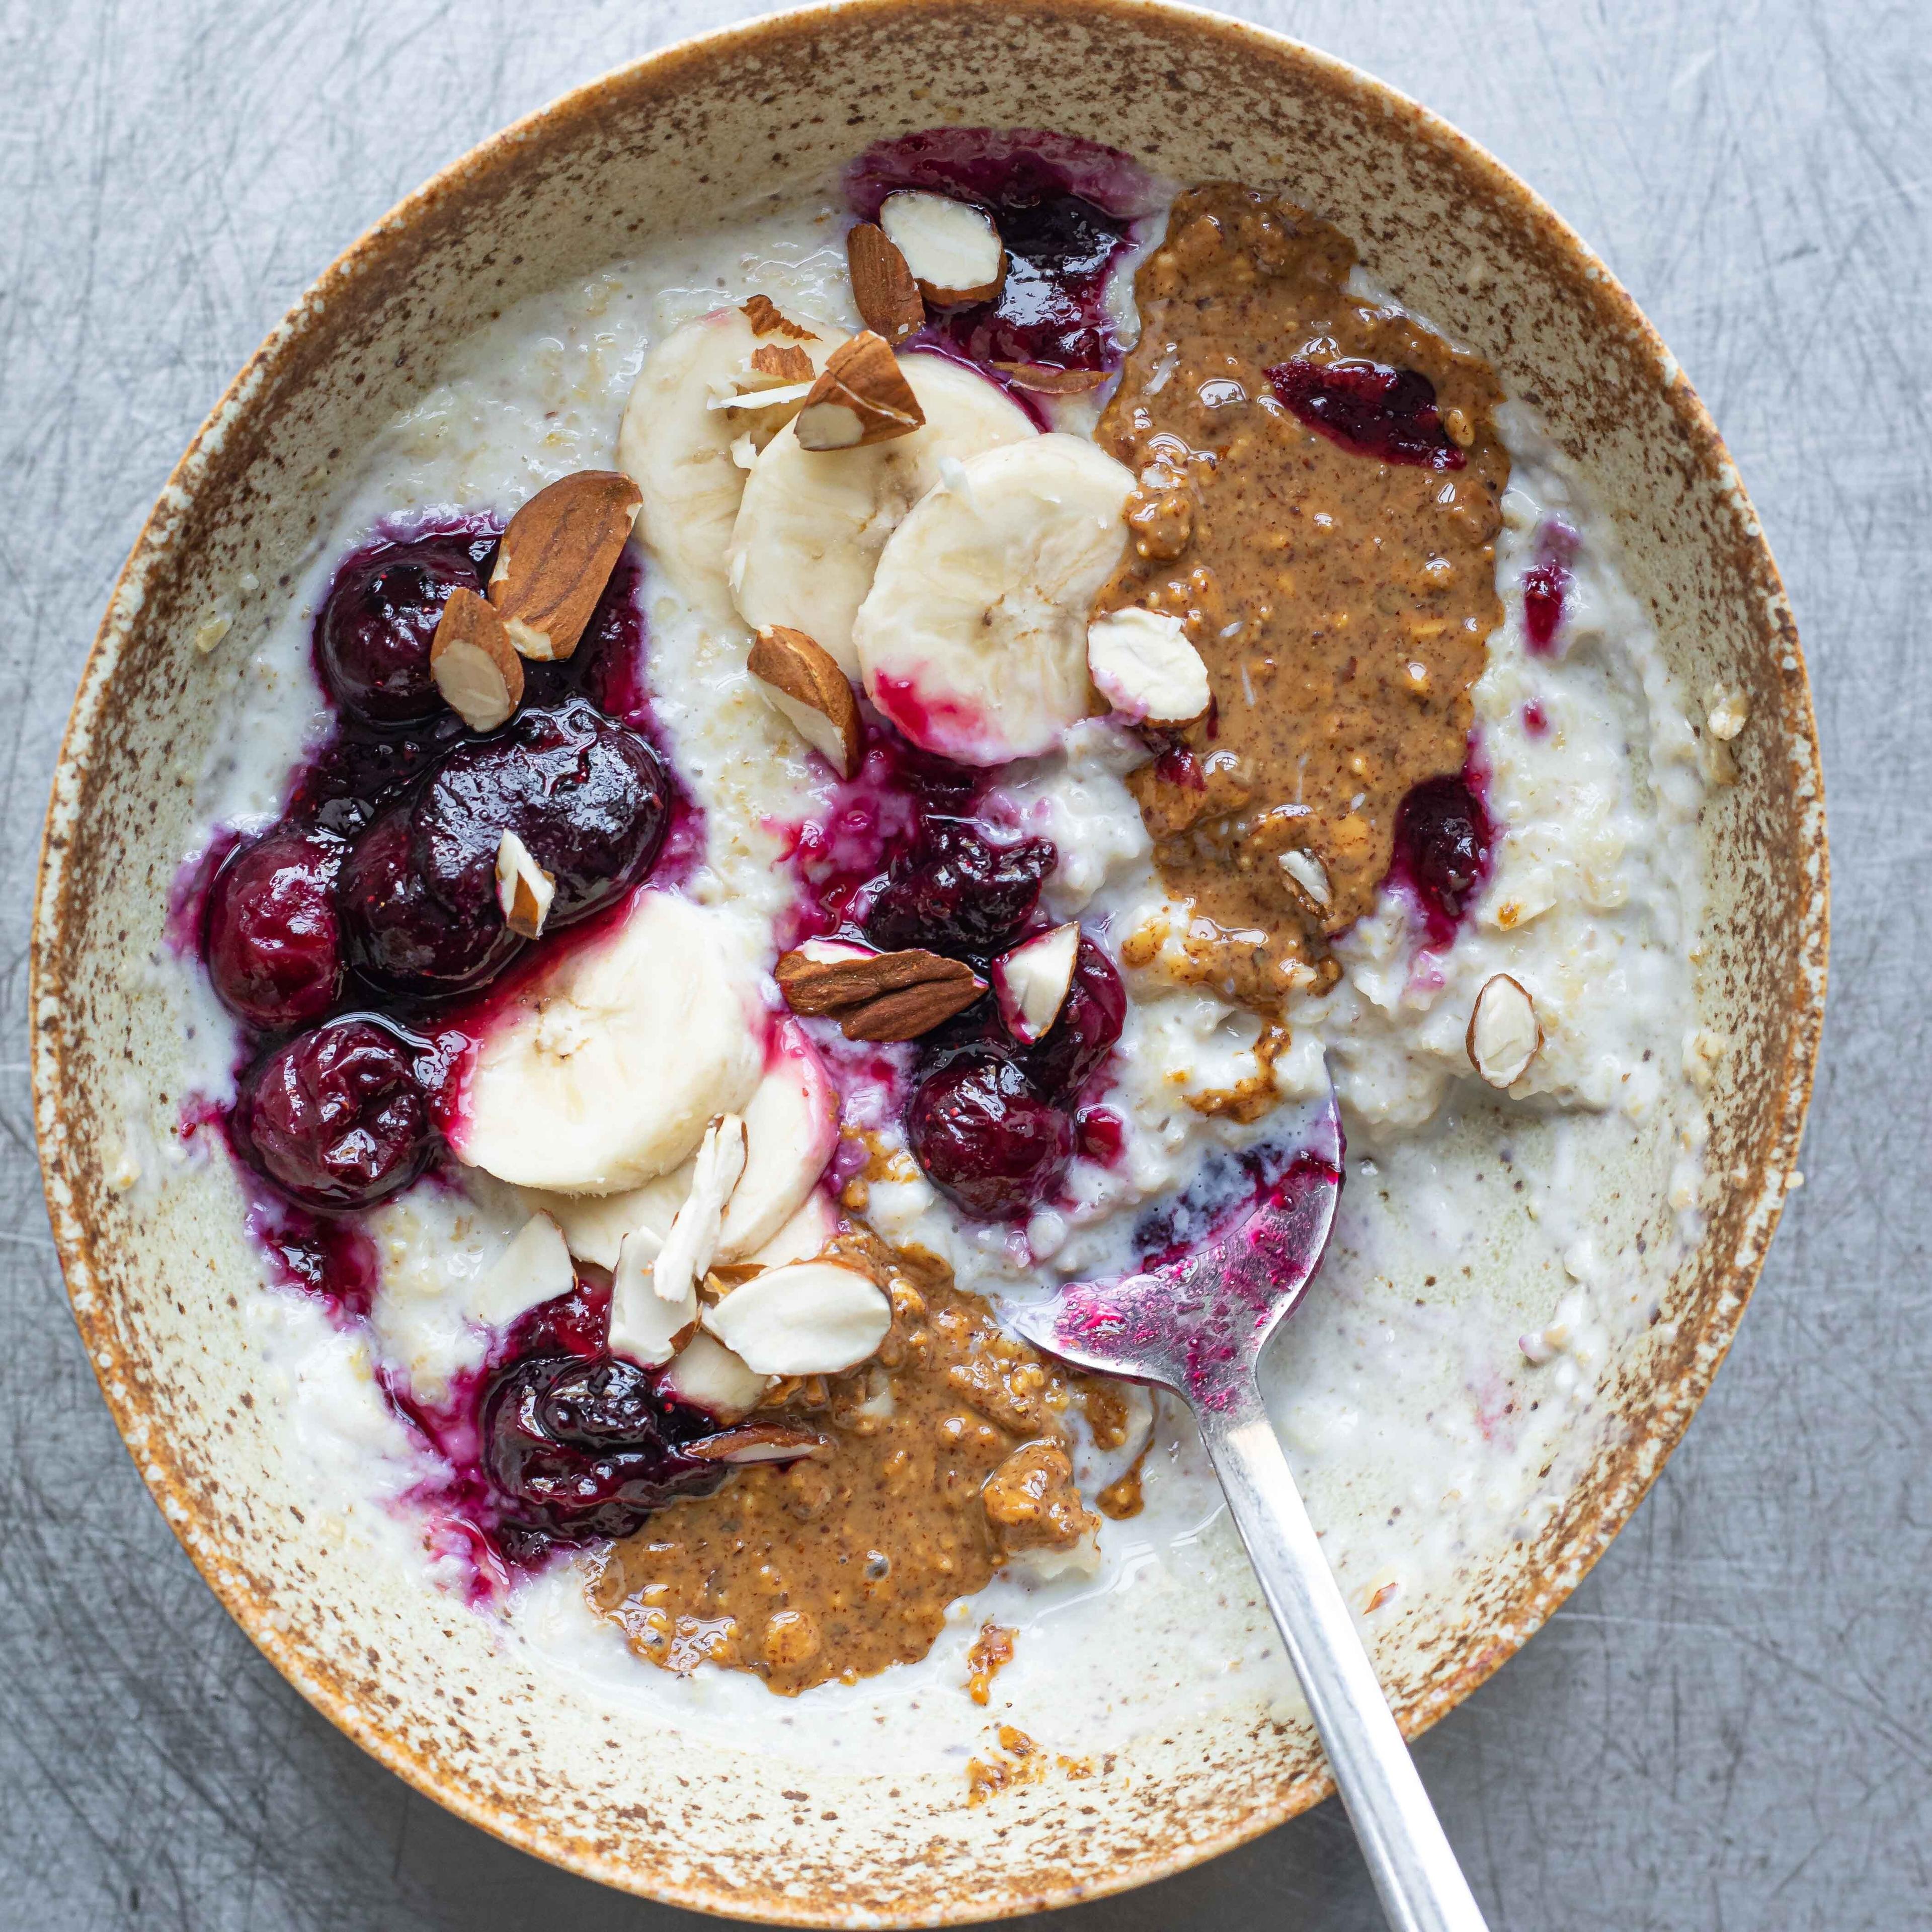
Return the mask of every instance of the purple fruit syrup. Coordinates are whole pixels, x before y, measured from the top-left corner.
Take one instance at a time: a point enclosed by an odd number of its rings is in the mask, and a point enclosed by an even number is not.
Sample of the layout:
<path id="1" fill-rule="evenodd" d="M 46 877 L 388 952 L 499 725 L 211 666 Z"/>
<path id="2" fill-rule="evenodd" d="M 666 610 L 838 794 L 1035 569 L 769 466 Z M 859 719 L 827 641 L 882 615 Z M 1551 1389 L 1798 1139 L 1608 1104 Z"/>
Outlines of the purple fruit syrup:
<path id="1" fill-rule="evenodd" d="M 1113 370 L 1123 354 L 1105 300 L 1108 278 L 1118 259 L 1133 244 L 1136 222 L 1158 205 L 1151 178 L 1123 153 L 1042 130 L 949 128 L 921 132 L 874 146 L 852 164 L 845 176 L 848 202 L 862 220 L 873 220 L 889 194 L 903 189 L 924 189 L 977 203 L 992 214 L 1007 251 L 1006 277 L 994 299 L 952 310 L 929 319 L 924 339 L 938 341 L 981 364 L 1032 364 L 1070 370 Z"/>
<path id="2" fill-rule="evenodd" d="M 1529 648 L 1536 654 L 1547 656 L 1556 655 L 1558 636 L 1566 614 L 1566 600 L 1573 582 L 1571 568 L 1581 541 L 1576 531 L 1564 521 L 1553 518 L 1540 526 L 1537 534 L 1536 560 L 1523 574 L 1522 585 L 1526 630 Z"/>
<path id="3" fill-rule="evenodd" d="M 1442 427 L 1433 386 L 1421 372 L 1369 362 L 1345 360 L 1322 364 L 1298 358 L 1269 368 L 1266 373 L 1280 401 L 1301 422 L 1340 446 L 1386 463 L 1450 472 L 1464 467 L 1466 457 Z"/>

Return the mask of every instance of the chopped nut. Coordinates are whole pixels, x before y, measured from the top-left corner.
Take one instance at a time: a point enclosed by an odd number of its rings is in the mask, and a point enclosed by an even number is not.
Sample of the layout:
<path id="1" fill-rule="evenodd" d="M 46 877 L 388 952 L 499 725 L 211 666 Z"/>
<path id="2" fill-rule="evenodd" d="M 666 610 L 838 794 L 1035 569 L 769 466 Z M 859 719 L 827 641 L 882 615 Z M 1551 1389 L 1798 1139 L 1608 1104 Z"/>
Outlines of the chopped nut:
<path id="1" fill-rule="evenodd" d="M 884 1042 L 916 1038 L 968 1006 L 986 990 L 986 983 L 964 964 L 920 949 L 881 953 L 840 944 L 809 941 L 778 959 L 775 976 L 791 1010 L 802 1016 L 836 1017 L 847 1039 Z"/>
<path id="2" fill-rule="evenodd" d="M 619 472 L 580 471 L 566 476 L 537 494 L 517 512 L 504 533 L 488 592 L 513 644 L 524 656 L 540 661 L 561 661 L 572 656 L 628 537 L 642 496 L 634 480 Z"/>
<path id="3" fill-rule="evenodd" d="M 1333 900 L 1328 875 L 1318 856 L 1304 848 L 1294 848 L 1280 854 L 1278 860 L 1285 874 L 1317 914 L 1324 912 Z"/>
<path id="4" fill-rule="evenodd" d="M 472 731 L 492 731 L 506 722 L 522 702 L 525 684 L 521 659 L 496 608 L 480 595 L 459 586 L 452 592 L 439 620 L 431 646 L 430 664 L 434 680 L 442 698 Z"/>
<path id="5" fill-rule="evenodd" d="M 1713 738 L 1727 742 L 1737 739 L 1748 721 L 1749 707 L 1748 697 L 1740 690 L 1720 688 L 1714 691 L 1706 721 L 1707 729 Z"/>
<path id="6" fill-rule="evenodd" d="M 998 292 L 1006 274 L 1006 257 L 1000 234 L 990 213 L 979 206 L 922 190 L 897 191 L 886 198 L 880 211 L 879 225 L 902 254 L 926 302 L 942 308 L 991 300 Z"/>
<path id="7" fill-rule="evenodd" d="M 1109 378 L 1105 370 L 1068 369 L 1041 364 L 999 362 L 993 364 L 1017 388 L 1036 393 L 1062 394 L 1084 393 L 1102 386 Z"/>
<path id="8" fill-rule="evenodd" d="M 800 632 L 783 626 L 766 626 L 758 631 L 746 665 L 764 697 L 827 762 L 842 778 L 856 778 L 864 757 L 862 728 L 852 687 L 837 663 L 816 641 Z"/>
<path id="9" fill-rule="evenodd" d="M 1522 1078 L 1543 1045 L 1544 1034 L 1532 995 L 1515 980 L 1508 974 L 1496 974 L 1484 984 L 1477 998 L 1466 1036 L 1466 1049 L 1473 1067 L 1486 1083 L 1504 1090 Z"/>
<path id="10" fill-rule="evenodd" d="M 533 940 L 539 937 L 555 895 L 554 877 L 540 867 L 517 833 L 506 830 L 501 836 L 496 862 L 496 894 L 506 926 L 524 938 Z"/>
<path id="11" fill-rule="evenodd" d="M 798 340 L 814 340 L 818 339 L 811 329 L 784 316 L 768 297 L 761 293 L 752 296 L 740 308 L 747 318 L 755 336 L 781 333 Z"/>
<path id="12" fill-rule="evenodd" d="M 925 325 L 924 303 L 904 256 L 876 224 L 860 223 L 848 234 L 847 242 L 848 265 L 855 303 L 867 327 L 896 348 Z"/>
<path id="13" fill-rule="evenodd" d="M 800 447 L 817 452 L 865 446 L 911 433 L 925 423 L 924 413 L 889 345 L 881 336 L 868 331 L 853 338 L 831 356 L 807 398 L 796 422 L 795 433 Z"/>
<path id="14" fill-rule="evenodd" d="M 809 354 L 802 348 L 790 345 L 762 344 L 754 350 L 751 359 L 752 371 L 784 384 L 810 383 L 816 376 Z"/>

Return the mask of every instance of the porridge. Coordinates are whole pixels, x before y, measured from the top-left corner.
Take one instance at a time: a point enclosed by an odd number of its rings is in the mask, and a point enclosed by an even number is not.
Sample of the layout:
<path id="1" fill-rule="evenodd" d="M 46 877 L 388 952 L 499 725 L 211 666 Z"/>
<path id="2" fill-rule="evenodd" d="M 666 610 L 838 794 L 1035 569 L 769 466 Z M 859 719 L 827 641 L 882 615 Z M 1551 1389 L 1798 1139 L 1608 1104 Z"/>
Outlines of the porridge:
<path id="1" fill-rule="evenodd" d="M 1331 225 L 1258 188 L 1157 181 L 1126 158 L 1053 136 L 946 129 L 869 151 L 832 184 L 512 309 L 464 346 L 340 489 L 310 570 L 250 650 L 224 650 L 238 728 L 201 780 L 207 841 L 184 865 L 163 981 L 202 1056 L 198 1097 L 178 1120 L 130 1114 L 130 1166 L 231 1157 L 266 1282 L 247 1320 L 333 1535 L 498 1621 L 576 1694 L 734 1736 L 796 1712 L 800 1751 L 855 1745 L 974 1772 L 973 1793 L 1090 1756 L 1202 1694 L 1286 1709 L 1294 1696 L 1184 1412 L 1140 1389 L 1074 1376 L 1014 1336 L 1001 1316 L 1058 1282 L 1118 1276 L 1181 1250 L 1273 1185 L 1304 1106 L 1336 1084 L 1351 1144 L 1330 1252 L 1265 1384 L 1344 1589 L 1368 1620 L 1416 1613 L 1479 1554 L 1540 1528 L 1600 1438 L 1599 1390 L 1699 1222 L 1704 1082 L 1723 1043 L 1696 1028 L 1696 812 L 1721 760 L 1687 720 L 1586 483 L 1480 358 L 1386 297 Z M 1102 1693 L 1100 1655 L 1132 1620 L 1166 1630 L 1135 1694 Z M 1608 1220 L 1582 1218 L 1570 1177 L 1612 1158 L 1643 1177 Z"/>

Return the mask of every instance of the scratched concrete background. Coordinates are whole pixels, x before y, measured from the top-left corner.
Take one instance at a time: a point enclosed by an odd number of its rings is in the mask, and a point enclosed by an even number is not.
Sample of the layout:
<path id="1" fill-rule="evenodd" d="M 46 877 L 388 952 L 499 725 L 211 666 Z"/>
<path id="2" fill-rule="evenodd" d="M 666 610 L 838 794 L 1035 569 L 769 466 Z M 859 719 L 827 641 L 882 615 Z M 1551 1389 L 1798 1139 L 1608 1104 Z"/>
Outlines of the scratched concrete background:
<path id="1" fill-rule="evenodd" d="M 1924 668 L 1932 352 L 1925 118 L 1932 79 L 1923 1 L 1604 0 L 1278 0 L 1235 8 L 1376 71 L 1482 140 L 1581 228 L 1659 324 L 1726 432 L 1784 565 L 1807 644 L 1826 744 L 1836 876 L 1835 994 L 1807 1170 L 1742 1337 L 1687 1443 L 1620 1542 L 1529 1650 L 1421 1744 L 1421 1765 L 1496 1928 L 1900 1928 L 1932 1923 L 1932 1477 L 1928 1477 L 1928 1038 L 1932 716 Z M 374 216 L 476 139 L 608 66 L 751 9 L 730 1 L 0 0 L 0 772 L 12 834 L 0 843 L 0 937 L 4 937 L 0 1400 L 0 1926 L 128 1928 L 648 1928 L 698 1924 L 558 1873 L 458 1822 L 363 1757 L 278 1678 L 200 1583 L 122 1452 L 70 1326 L 40 1206 L 23 1067 L 26 945 L 34 850 L 59 727 L 110 584 L 171 463 L 229 376 L 311 275 Z M 1066 1932 L 1371 1928 L 1380 1922 L 1344 1820 L 1333 1804 L 1202 1871 L 1066 1916 Z"/>

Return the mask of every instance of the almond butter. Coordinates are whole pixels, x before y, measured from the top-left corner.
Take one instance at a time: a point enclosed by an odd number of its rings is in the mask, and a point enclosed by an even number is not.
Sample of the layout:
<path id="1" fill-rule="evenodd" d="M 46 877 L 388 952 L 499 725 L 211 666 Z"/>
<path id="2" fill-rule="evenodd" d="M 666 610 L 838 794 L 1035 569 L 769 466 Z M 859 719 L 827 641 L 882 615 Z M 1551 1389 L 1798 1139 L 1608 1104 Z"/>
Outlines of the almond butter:
<path id="1" fill-rule="evenodd" d="M 751 370 L 758 375 L 769 376 L 783 384 L 812 383 L 815 374 L 808 352 L 794 345 L 762 344 L 754 350 L 751 358 Z"/>
<path id="2" fill-rule="evenodd" d="M 1047 365 L 997 362 L 993 364 L 1016 387 L 1036 393 L 1058 394 L 1082 393 L 1099 388 L 1108 380 L 1107 371 L 1097 370 L 1064 369 Z"/>
<path id="3" fill-rule="evenodd" d="M 916 1038 L 962 1011 L 986 992 L 986 982 L 964 964 L 920 949 L 814 958 L 811 942 L 778 960 L 774 975 L 792 1011 L 807 1016 L 834 1016 L 848 1040 L 887 1042 Z"/>
<path id="4" fill-rule="evenodd" d="M 748 668 L 766 698 L 844 779 L 856 778 L 864 756 L 862 726 L 852 688 L 836 660 L 809 636 L 784 626 L 769 626 L 759 628 L 748 660 Z"/>
<path id="5" fill-rule="evenodd" d="M 924 425 L 924 412 L 884 338 L 869 330 L 858 334 L 833 352 L 816 381 L 796 421 L 795 433 L 801 448 L 823 452 L 868 446 L 906 434 Z"/>
<path id="6" fill-rule="evenodd" d="M 433 678 L 445 700 L 472 731 L 488 732 L 498 728 L 514 715 L 524 696 L 524 680 L 520 659 L 495 608 L 479 594 L 460 586 L 452 592 L 441 614 L 433 640 L 430 660 Z"/>
<path id="7" fill-rule="evenodd" d="M 756 293 L 741 305 L 741 310 L 746 316 L 755 335 L 782 334 L 797 340 L 812 340 L 818 339 L 811 329 L 784 316 L 766 296 Z"/>
<path id="8" fill-rule="evenodd" d="M 632 478 L 620 472 L 586 470 L 566 476 L 537 494 L 516 512 L 504 534 L 488 592 L 513 644 L 524 656 L 538 661 L 562 661 L 572 656 L 631 532 L 641 495 Z"/>
<path id="9" fill-rule="evenodd" d="M 860 223 L 847 236 L 848 268 L 855 303 L 866 326 L 896 348 L 923 326 L 926 318 L 924 302 L 904 256 L 875 223 Z"/>

